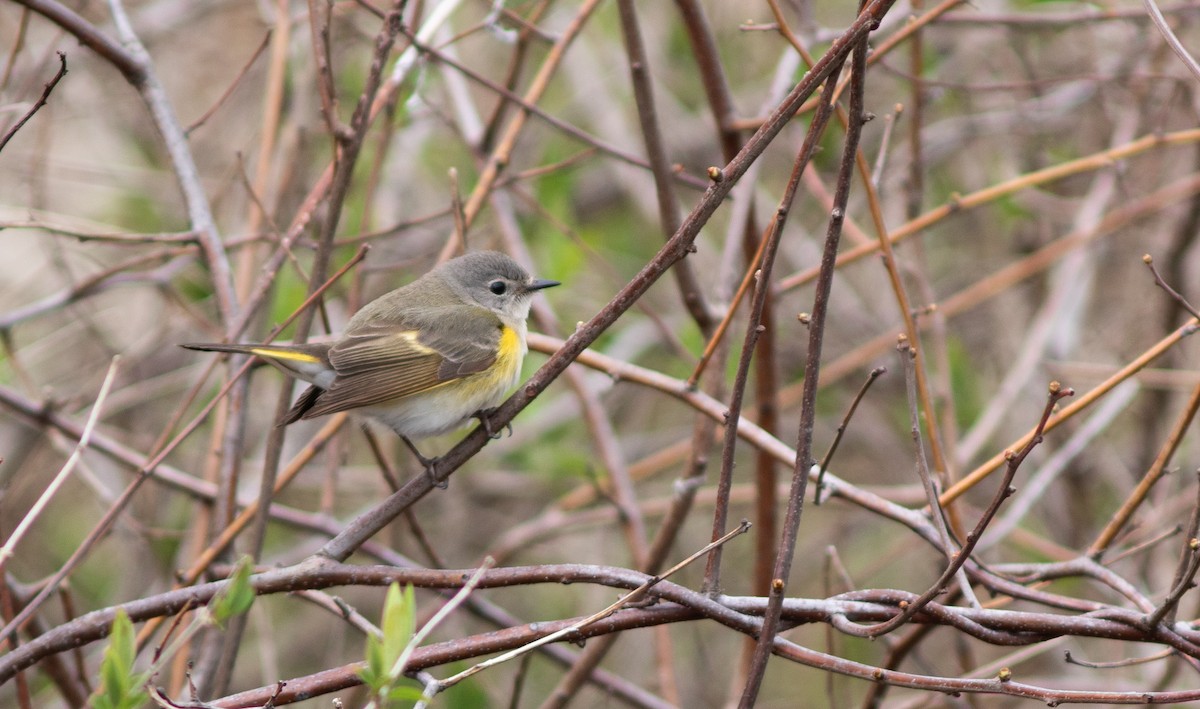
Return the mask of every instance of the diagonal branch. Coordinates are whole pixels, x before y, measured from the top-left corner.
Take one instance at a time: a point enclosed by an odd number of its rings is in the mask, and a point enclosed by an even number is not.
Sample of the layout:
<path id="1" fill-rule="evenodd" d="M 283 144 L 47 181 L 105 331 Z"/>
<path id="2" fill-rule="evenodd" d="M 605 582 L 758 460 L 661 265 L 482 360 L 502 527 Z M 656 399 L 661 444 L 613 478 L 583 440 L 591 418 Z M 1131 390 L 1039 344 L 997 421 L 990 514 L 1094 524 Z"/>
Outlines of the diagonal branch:
<path id="1" fill-rule="evenodd" d="M 703 197 L 671 238 L 628 284 L 591 320 L 578 326 L 563 348 L 556 353 L 535 373 L 533 377 L 490 416 L 491 430 L 503 428 L 570 365 L 576 356 L 594 342 L 672 266 L 687 256 L 700 230 L 710 219 L 734 185 L 791 119 L 797 109 L 845 58 L 853 46 L 876 26 L 895 0 L 876 0 L 856 20 L 794 88 L 733 159 L 722 169 L 723 179 L 710 185 Z M 418 476 L 378 506 L 355 519 L 342 534 L 322 547 L 318 554 L 343 561 L 359 546 L 406 509 L 433 489 L 436 481 L 427 476 Z M 481 426 L 440 459 L 437 477 L 445 479 L 486 444 L 489 438 Z"/>

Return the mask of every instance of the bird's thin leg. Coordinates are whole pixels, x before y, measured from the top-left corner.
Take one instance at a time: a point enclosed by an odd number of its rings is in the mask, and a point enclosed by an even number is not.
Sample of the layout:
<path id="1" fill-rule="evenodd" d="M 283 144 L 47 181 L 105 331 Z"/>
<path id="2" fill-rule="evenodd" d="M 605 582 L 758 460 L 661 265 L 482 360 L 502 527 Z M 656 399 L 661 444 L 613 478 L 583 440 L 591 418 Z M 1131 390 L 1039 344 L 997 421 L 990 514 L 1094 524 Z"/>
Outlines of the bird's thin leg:
<path id="1" fill-rule="evenodd" d="M 495 440 L 501 437 L 500 432 L 494 430 L 491 425 L 490 417 L 496 410 L 495 406 L 494 408 L 480 409 L 474 413 L 473 417 L 478 419 L 485 432 L 491 439 Z M 511 423 L 505 425 L 510 438 L 513 430 Z"/>
<path id="2" fill-rule="evenodd" d="M 401 435 L 401 439 L 425 469 L 425 474 L 433 485 L 440 489 L 446 489 L 448 486 L 448 480 L 439 480 L 436 474 L 436 465 L 440 459 L 439 457 L 428 458 L 421 454 L 419 451 L 408 437 Z"/>

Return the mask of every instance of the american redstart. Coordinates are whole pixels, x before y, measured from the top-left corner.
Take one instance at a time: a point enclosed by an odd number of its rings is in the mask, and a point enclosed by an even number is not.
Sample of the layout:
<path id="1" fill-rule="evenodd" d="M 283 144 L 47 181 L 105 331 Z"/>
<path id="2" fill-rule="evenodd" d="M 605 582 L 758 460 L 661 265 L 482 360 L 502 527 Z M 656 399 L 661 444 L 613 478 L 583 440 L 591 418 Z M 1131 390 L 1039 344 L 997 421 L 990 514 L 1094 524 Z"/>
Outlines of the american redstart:
<path id="1" fill-rule="evenodd" d="M 354 411 L 384 423 L 399 435 L 431 474 L 434 461 L 419 454 L 410 439 L 443 434 L 487 413 L 517 383 L 526 350 L 526 321 L 535 292 L 560 284 L 556 281 L 534 279 L 512 258 L 497 252 L 480 251 L 449 260 L 411 283 L 381 296 L 363 307 L 349 321 L 339 339 L 331 343 L 297 345 L 193 343 L 181 345 L 190 349 L 255 355 L 288 374 L 311 384 L 278 425 L 342 411 Z"/>

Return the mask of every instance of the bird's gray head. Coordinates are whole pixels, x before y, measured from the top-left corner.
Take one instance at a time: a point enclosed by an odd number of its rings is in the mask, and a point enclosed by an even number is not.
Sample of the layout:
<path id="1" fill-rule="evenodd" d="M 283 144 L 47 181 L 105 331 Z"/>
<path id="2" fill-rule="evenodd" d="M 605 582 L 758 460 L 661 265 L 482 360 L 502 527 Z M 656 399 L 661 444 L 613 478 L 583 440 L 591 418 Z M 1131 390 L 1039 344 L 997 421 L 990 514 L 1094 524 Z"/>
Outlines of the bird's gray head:
<path id="1" fill-rule="evenodd" d="M 439 267 L 447 284 L 465 298 L 491 310 L 513 319 L 524 320 L 528 315 L 532 295 L 542 289 L 558 285 L 557 281 L 535 279 L 513 259 L 502 253 L 491 251 L 481 251 L 467 254 L 448 261 Z"/>

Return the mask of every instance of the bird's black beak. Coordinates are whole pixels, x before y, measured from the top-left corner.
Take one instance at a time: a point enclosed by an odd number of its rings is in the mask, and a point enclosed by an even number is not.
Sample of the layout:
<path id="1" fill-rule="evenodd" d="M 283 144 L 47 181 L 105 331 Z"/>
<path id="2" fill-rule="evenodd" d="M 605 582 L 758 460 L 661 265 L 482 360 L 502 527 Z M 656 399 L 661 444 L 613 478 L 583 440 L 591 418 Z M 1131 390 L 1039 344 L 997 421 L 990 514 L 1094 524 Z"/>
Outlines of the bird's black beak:
<path id="1" fill-rule="evenodd" d="M 532 282 L 525 286 L 525 290 L 531 292 L 560 285 L 562 284 L 558 281 L 542 279 L 534 279 Z"/>

